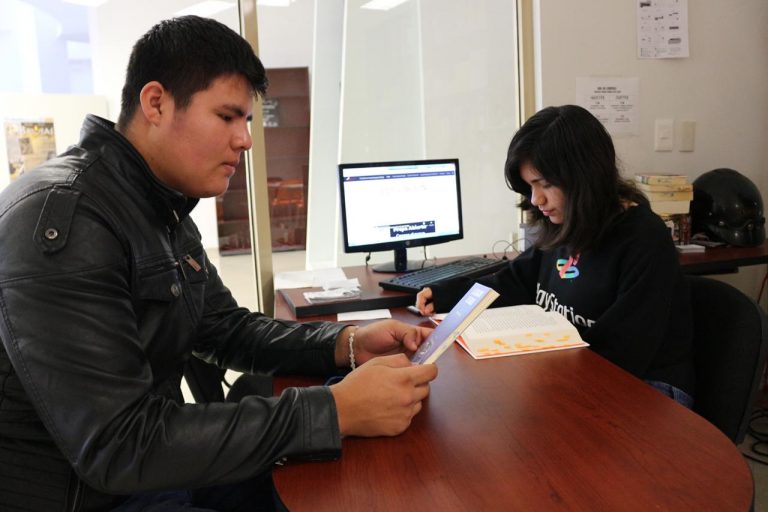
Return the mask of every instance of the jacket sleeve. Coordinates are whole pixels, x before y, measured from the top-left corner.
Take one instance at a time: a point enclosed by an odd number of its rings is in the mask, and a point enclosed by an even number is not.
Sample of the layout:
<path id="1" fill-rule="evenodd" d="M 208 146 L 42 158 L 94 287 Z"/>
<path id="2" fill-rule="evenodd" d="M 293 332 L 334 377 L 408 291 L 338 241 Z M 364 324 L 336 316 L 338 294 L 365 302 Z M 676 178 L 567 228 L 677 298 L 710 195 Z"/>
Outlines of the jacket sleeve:
<path id="1" fill-rule="evenodd" d="M 80 477 L 93 488 L 118 495 L 150 489 L 182 489 L 239 481 L 264 471 L 281 458 L 327 459 L 339 456 L 341 446 L 334 400 L 328 388 L 287 389 L 279 398 L 246 397 L 238 403 L 180 404 L 163 396 L 158 383 L 170 382 L 178 369 L 152 364 L 147 354 L 146 325 L 139 321 L 130 286 L 131 272 L 125 245 L 93 210 L 79 204 L 65 245 L 47 253 L 32 241 L 37 218 L 29 212 L 39 212 L 42 199 L 31 209 L 14 208 L 0 216 L 0 337 L 27 396 L 51 436 Z M 334 330 L 322 326 L 301 328 L 244 316 L 242 322 L 256 322 L 259 335 L 289 338 L 298 333 L 326 345 Z M 168 353 L 168 360 L 178 360 L 180 354 Z M 174 351 L 176 343 L 169 343 L 167 350 Z M 296 342 L 294 348 L 301 349 L 305 343 Z"/>
<path id="2" fill-rule="evenodd" d="M 491 307 L 501 307 L 522 304 L 533 304 L 535 299 L 536 281 L 538 275 L 541 255 L 540 251 L 530 248 L 511 260 L 508 265 L 494 273 L 478 278 L 459 278 L 430 285 L 436 312 L 447 312 L 454 306 L 469 289 L 473 283 L 478 282 L 497 291 L 500 295 L 493 303 Z"/>
<path id="3" fill-rule="evenodd" d="M 337 371 L 334 358 L 335 342 L 338 335 L 345 325 L 331 322 L 313 322 L 301 323 L 274 319 L 238 306 L 228 289 L 222 282 L 215 267 L 208 263 L 209 275 L 207 280 L 203 313 L 195 345 L 196 355 L 220 367 L 248 373 L 260 372 L 274 375 L 287 374 L 322 375 L 326 376 Z"/>

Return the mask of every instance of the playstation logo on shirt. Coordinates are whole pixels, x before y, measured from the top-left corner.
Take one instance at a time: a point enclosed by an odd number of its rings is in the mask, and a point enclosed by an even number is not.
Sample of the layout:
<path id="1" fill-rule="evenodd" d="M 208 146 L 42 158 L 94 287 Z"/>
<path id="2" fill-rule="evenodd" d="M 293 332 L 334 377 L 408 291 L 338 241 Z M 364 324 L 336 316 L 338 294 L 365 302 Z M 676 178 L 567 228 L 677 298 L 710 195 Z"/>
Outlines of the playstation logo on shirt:
<path id="1" fill-rule="evenodd" d="M 576 265 L 578 264 L 579 256 L 578 254 L 576 257 L 570 256 L 567 260 L 562 258 L 558 259 L 556 263 L 556 267 L 559 275 L 561 279 L 573 279 L 579 276 L 579 271 Z"/>

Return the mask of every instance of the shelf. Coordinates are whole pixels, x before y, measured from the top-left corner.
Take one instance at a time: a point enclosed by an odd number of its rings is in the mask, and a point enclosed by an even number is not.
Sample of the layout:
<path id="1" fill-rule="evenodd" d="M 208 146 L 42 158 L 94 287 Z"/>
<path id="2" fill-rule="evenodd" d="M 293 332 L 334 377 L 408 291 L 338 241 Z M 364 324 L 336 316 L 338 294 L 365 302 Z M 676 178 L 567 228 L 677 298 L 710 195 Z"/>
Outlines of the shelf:
<path id="1" fill-rule="evenodd" d="M 306 247 L 306 186 L 308 179 L 310 109 L 309 100 L 309 76 L 307 68 L 282 68 L 266 70 L 270 85 L 264 104 L 264 132 L 272 245 L 272 251 L 300 250 Z M 217 199 L 217 213 L 220 249 L 224 253 L 250 252 L 249 207 L 245 171 L 237 173 L 231 178 L 229 190 Z M 277 126 L 266 126 L 273 122 Z"/>

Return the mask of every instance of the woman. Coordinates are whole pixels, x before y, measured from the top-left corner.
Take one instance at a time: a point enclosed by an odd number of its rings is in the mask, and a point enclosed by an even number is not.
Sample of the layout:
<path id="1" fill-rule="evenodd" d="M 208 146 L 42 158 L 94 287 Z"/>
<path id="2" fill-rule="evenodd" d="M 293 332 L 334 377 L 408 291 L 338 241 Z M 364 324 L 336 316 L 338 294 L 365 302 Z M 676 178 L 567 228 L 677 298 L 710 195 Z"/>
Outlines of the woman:
<path id="1" fill-rule="evenodd" d="M 525 123 L 510 142 L 504 173 L 509 187 L 523 196 L 521 206 L 527 214 L 536 239 L 532 247 L 513 260 L 503 270 L 477 280 L 501 293 L 493 307 L 535 303 L 547 310 L 559 312 L 575 325 L 593 350 L 688 407 L 692 405 L 694 378 L 692 359 L 692 320 L 688 289 L 678 264 L 678 256 L 667 227 L 649 208 L 647 199 L 631 183 L 621 179 L 611 138 L 601 123 L 586 110 L 577 106 L 568 105 L 542 109 Z M 416 306 L 425 315 L 448 310 L 473 283 L 467 279 L 456 279 L 423 289 L 417 296 Z"/>

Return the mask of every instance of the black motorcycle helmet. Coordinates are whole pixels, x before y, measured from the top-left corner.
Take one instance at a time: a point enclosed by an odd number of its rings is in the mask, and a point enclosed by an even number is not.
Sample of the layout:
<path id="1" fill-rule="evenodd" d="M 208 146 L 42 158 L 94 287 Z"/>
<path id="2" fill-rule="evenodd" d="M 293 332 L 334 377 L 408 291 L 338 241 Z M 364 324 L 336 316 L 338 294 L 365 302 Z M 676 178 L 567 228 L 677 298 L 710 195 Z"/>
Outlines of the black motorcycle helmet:
<path id="1" fill-rule="evenodd" d="M 721 168 L 704 173 L 693 182 L 693 199 L 690 210 L 693 235 L 704 234 L 710 240 L 722 242 L 734 246 L 748 247 L 760 245 L 765 239 L 765 222 L 762 198 L 759 191 L 753 182 L 735 170 L 725 168 Z"/>

